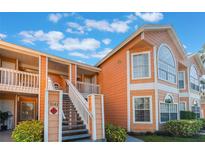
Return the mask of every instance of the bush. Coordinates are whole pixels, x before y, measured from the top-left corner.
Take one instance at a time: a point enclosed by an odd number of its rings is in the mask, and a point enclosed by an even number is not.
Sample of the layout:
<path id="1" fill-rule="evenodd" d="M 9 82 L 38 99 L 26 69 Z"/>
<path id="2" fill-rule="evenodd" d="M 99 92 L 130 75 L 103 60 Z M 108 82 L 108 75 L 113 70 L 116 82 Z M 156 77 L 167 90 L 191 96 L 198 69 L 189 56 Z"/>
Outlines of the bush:
<path id="1" fill-rule="evenodd" d="M 205 118 L 200 118 L 202 119 L 198 119 L 202 122 L 203 127 L 202 125 L 203 129 L 205 129 Z"/>
<path id="2" fill-rule="evenodd" d="M 188 111 L 181 111 L 180 114 L 180 119 L 183 120 L 191 120 L 196 119 L 196 114 L 194 112 Z"/>
<path id="3" fill-rule="evenodd" d="M 15 140 L 13 141 L 20 142 L 39 142 L 43 141 L 43 126 L 42 122 L 35 120 L 31 121 L 26 121 L 20 122 L 20 124 L 16 126 L 16 127 L 12 133 L 12 138 Z"/>
<path id="4" fill-rule="evenodd" d="M 203 126 L 203 124 L 201 120 L 175 120 L 167 122 L 164 126 L 165 131 L 166 131 L 175 136 L 184 136 L 184 137 L 188 136 L 192 136 L 196 135 Z"/>
<path id="5" fill-rule="evenodd" d="M 105 132 L 107 141 L 110 142 L 125 142 L 126 140 L 127 134 L 125 129 L 115 126 L 111 124 L 108 124 L 106 127 Z"/>

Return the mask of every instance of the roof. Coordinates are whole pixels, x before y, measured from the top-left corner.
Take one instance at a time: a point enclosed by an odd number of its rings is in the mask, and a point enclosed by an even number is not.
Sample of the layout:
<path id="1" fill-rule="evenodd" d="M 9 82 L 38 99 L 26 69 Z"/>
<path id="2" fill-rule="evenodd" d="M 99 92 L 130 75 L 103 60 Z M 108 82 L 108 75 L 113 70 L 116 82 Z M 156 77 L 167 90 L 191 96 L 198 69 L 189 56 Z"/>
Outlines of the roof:
<path id="1" fill-rule="evenodd" d="M 140 34 L 145 31 L 152 30 L 161 30 L 165 29 L 166 30 L 170 30 L 173 35 L 174 38 L 185 55 L 186 55 L 184 48 L 179 39 L 177 36 L 176 32 L 175 31 L 171 25 L 163 25 L 151 24 L 147 25 L 149 24 L 145 25 L 144 25 L 141 27 L 135 32 L 127 38 L 121 43 L 110 52 L 94 66 L 98 66 L 97 67 L 99 66 L 106 61 L 106 60 L 117 52 L 130 41 Z"/>
<path id="2" fill-rule="evenodd" d="M 41 55 L 43 56 L 47 56 L 49 58 L 54 59 L 60 62 L 67 64 L 75 64 L 81 67 L 85 68 L 90 69 L 96 72 L 99 72 L 101 69 L 94 66 L 82 63 L 75 61 L 69 59 L 63 58 L 49 54 L 45 53 L 41 51 L 36 50 L 29 48 L 21 46 L 11 43 L 1 40 L 0 41 L 0 47 L 4 47 L 11 50 L 16 50 L 18 52 L 23 52 L 32 56 L 36 56 L 37 57 Z"/>

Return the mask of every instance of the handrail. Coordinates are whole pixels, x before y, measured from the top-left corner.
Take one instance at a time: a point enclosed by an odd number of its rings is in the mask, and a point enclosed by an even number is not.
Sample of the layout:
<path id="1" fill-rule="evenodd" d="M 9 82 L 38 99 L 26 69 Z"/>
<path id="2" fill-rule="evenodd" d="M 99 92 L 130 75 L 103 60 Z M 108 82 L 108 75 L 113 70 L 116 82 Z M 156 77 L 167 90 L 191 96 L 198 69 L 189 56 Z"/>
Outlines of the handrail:
<path id="1" fill-rule="evenodd" d="M 76 88 L 69 80 L 66 80 L 67 86 L 68 84 L 69 92 L 69 96 L 77 110 L 84 122 L 85 122 L 86 126 L 88 126 L 89 117 L 92 118 L 93 118 L 93 116 L 91 112 L 90 114 L 88 107 L 88 103 Z"/>
<path id="2" fill-rule="evenodd" d="M 90 83 L 85 82 L 77 81 L 77 88 L 80 93 L 91 94 L 95 93 L 96 94 L 100 93 L 100 85 L 96 84 Z"/>
<path id="3" fill-rule="evenodd" d="M 17 70 L 11 69 L 0 67 L 0 70 L 13 72 L 17 73 L 26 74 L 24 75 L 29 75 L 38 76 L 38 74 L 27 72 Z"/>
<path id="4" fill-rule="evenodd" d="M 26 72 L 10 69 L 0 67 L 0 89 L 2 90 L 22 92 L 36 93 L 38 92 L 39 84 L 39 75 L 37 74 Z"/>

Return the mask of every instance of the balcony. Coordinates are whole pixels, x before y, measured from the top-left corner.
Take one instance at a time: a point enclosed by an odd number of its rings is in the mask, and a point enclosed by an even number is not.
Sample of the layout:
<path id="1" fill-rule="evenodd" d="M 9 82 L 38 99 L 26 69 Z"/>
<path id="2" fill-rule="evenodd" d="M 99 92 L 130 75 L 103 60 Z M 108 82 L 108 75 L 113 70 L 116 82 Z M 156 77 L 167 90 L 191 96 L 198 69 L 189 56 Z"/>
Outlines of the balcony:
<path id="1" fill-rule="evenodd" d="M 39 75 L 37 74 L 20 71 L 11 69 L 1 68 L 0 69 L 0 91 L 5 91 L 16 92 L 25 93 L 38 94 L 39 88 Z"/>
<path id="2" fill-rule="evenodd" d="M 76 86 L 79 92 L 85 97 L 86 97 L 90 94 L 99 94 L 100 92 L 100 86 L 96 84 L 89 83 L 77 81 L 77 85 Z"/>

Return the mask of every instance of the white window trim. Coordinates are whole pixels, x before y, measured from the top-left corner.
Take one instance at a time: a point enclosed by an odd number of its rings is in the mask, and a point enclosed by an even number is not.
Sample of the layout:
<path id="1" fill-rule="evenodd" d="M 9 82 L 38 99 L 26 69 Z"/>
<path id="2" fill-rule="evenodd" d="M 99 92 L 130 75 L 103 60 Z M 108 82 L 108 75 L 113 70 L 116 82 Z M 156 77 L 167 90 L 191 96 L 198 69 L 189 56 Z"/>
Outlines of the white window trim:
<path id="1" fill-rule="evenodd" d="M 133 96 L 132 99 L 132 104 L 133 108 L 132 106 L 133 110 L 133 124 L 152 124 L 153 122 L 152 117 L 153 119 L 152 110 L 152 96 Z M 134 102 L 135 98 L 149 98 L 150 100 L 150 121 L 149 122 L 147 121 L 142 122 L 144 121 L 136 121 L 135 118 L 135 107 L 133 106 L 135 106 Z"/>
<path id="2" fill-rule="evenodd" d="M 164 102 L 160 101 L 159 104 L 159 109 L 160 113 L 159 111 L 160 124 L 164 124 L 167 122 L 162 122 L 161 119 L 161 109 L 160 105 L 162 104 L 166 104 L 165 101 L 166 98 L 169 94 L 171 96 L 173 100 L 173 104 L 176 104 L 177 106 L 177 120 L 179 120 L 179 112 L 178 103 L 174 102 L 174 98 L 172 94 L 168 93 L 167 93 L 164 99 Z"/>
<path id="3" fill-rule="evenodd" d="M 191 88 L 191 68 L 194 67 L 197 73 L 198 81 L 199 82 L 199 76 L 198 70 L 195 64 L 192 64 L 190 68 L 189 69 L 189 78 L 190 90 L 198 93 L 199 91 L 196 90 Z M 199 83 L 199 85 L 198 86 L 201 84 Z M 199 86 L 199 88 L 200 88 L 200 87 Z"/>
<path id="4" fill-rule="evenodd" d="M 184 103 L 185 105 L 185 111 L 187 111 L 187 105 L 186 101 L 179 101 L 179 106 L 181 104 L 180 103 Z M 180 112 L 179 109 L 179 107 L 178 108 L 179 113 Z"/>
<path id="5" fill-rule="evenodd" d="M 185 80 L 186 82 L 185 78 L 186 79 L 185 75 L 185 71 L 179 71 L 178 72 L 178 76 L 180 72 L 182 72 L 184 75 L 184 80 L 183 78 L 184 82 L 184 88 L 178 88 L 181 90 L 186 90 L 186 84 Z M 178 81 L 178 85 L 179 83 L 179 77 L 177 77 Z"/>
<path id="6" fill-rule="evenodd" d="M 159 73 L 159 65 L 157 62 L 157 70 L 158 74 L 157 72 L 158 80 L 159 80 L 167 82 L 173 84 L 177 85 L 178 75 L 177 74 L 178 68 L 177 70 L 177 65 L 176 60 L 173 53 L 171 49 L 167 44 L 163 43 L 162 43 L 159 48 L 157 54 L 157 60 L 159 63 L 159 52 L 161 47 L 166 46 L 170 51 L 174 60 L 175 66 L 175 70 L 176 78 L 175 82 L 171 82 L 167 80 L 160 78 Z"/>
<path id="7" fill-rule="evenodd" d="M 132 75 L 132 80 L 145 79 L 150 79 L 151 77 L 151 62 L 150 55 L 150 51 L 141 51 L 143 52 L 132 53 L 131 56 L 131 61 Z M 140 55 L 141 54 L 148 54 L 148 60 L 149 68 L 149 72 L 147 73 L 149 73 L 148 77 L 134 77 L 133 68 L 133 57 L 136 55 Z"/>

